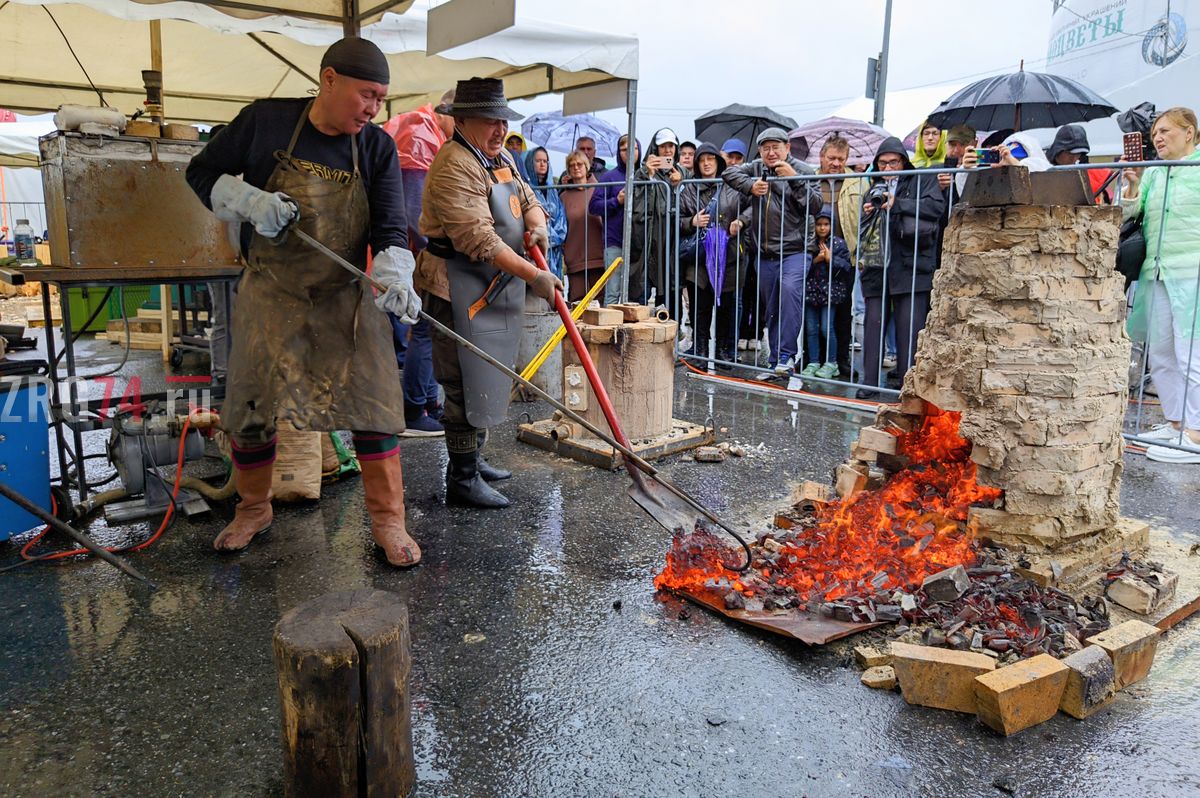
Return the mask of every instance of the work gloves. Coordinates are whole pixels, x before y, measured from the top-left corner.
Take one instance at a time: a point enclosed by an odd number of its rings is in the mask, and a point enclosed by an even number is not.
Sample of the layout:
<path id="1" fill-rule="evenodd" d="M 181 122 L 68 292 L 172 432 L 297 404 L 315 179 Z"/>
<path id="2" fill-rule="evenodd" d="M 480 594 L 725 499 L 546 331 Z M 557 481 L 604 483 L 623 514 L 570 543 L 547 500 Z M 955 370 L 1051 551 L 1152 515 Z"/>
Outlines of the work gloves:
<path id="1" fill-rule="evenodd" d="M 530 288 L 535 295 L 547 301 L 551 308 L 555 308 L 555 290 L 560 292 L 564 289 L 561 281 L 550 272 L 539 270 L 533 280 L 529 282 Z"/>
<path id="2" fill-rule="evenodd" d="M 214 184 L 211 194 L 211 206 L 216 216 L 224 222 L 249 222 L 261 236 L 273 239 L 286 229 L 298 216 L 298 209 L 292 200 L 281 192 L 269 192 L 259 189 L 232 175 L 224 174 Z"/>
<path id="3" fill-rule="evenodd" d="M 373 256 L 372 267 L 372 277 L 387 287 L 387 291 L 374 298 L 377 307 L 398 317 L 401 323 L 411 325 L 418 321 L 422 302 L 413 287 L 413 276 L 416 264 L 412 254 L 406 247 L 392 246 Z"/>
<path id="4" fill-rule="evenodd" d="M 542 250 L 543 255 L 547 255 L 550 245 L 548 231 L 546 225 L 538 225 L 529 231 L 530 235 L 530 246 L 536 246 Z"/>

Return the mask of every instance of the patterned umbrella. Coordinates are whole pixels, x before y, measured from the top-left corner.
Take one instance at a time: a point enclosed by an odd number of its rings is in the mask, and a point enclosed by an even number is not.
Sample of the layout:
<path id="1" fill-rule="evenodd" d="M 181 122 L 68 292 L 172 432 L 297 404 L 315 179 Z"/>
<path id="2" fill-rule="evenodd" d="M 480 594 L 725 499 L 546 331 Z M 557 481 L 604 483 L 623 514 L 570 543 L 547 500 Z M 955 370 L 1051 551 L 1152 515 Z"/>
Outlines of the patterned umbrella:
<path id="1" fill-rule="evenodd" d="M 846 139 L 850 146 L 849 165 L 871 164 L 880 143 L 891 134 L 881 127 L 863 121 L 834 116 L 831 116 L 798 126 L 789 132 L 789 139 L 804 138 L 809 144 L 809 155 L 806 160 L 815 165 L 819 163 L 821 147 L 827 139 L 837 135 Z"/>
<path id="2" fill-rule="evenodd" d="M 564 116 L 559 110 L 530 115 L 521 125 L 521 132 L 527 141 L 555 152 L 571 153 L 575 148 L 580 137 L 591 137 L 596 146 L 596 155 L 602 157 L 612 157 L 616 155 L 616 146 L 620 133 L 612 124 L 590 114 Z"/>

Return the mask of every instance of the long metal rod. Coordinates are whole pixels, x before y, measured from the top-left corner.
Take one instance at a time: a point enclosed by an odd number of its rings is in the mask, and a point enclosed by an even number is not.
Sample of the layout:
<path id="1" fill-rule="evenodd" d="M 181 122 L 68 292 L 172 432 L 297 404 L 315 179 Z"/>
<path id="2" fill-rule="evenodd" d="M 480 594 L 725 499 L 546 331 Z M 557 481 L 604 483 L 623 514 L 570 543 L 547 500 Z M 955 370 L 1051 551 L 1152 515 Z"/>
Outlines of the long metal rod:
<path id="1" fill-rule="evenodd" d="M 467 350 L 499 370 L 511 379 L 521 384 L 560 412 L 567 418 L 581 426 L 622 454 L 628 463 L 640 470 L 686 503 L 694 510 L 736 538 L 749 553 L 748 545 L 738 532 L 680 488 L 661 475 L 658 469 L 635 453 L 631 448 L 620 443 L 607 433 L 528 380 L 476 345 L 422 310 L 418 315 Z M 381 292 L 386 293 L 387 287 L 331 250 L 319 241 L 298 228 L 293 228 L 289 231 L 306 243 Z"/>
<path id="2" fill-rule="evenodd" d="M 102 547 L 88 536 L 52 515 L 0 481 L 0 495 L 55 529 L 66 534 L 89 551 L 126 574 L 153 587 L 154 583 L 127 562 Z"/>

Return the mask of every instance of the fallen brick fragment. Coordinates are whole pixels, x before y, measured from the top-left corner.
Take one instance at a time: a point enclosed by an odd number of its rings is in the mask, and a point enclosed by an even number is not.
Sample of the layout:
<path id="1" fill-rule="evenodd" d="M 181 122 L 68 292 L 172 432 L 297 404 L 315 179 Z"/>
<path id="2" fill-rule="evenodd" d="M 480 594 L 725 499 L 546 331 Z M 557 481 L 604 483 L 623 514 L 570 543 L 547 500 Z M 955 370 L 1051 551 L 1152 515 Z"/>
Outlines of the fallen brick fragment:
<path id="1" fill-rule="evenodd" d="M 867 669 L 879 666 L 889 665 L 892 661 L 892 657 L 890 653 L 882 652 L 875 648 L 870 646 L 858 646 L 853 650 L 856 660 L 861 668 Z"/>
<path id="2" fill-rule="evenodd" d="M 1094 635 L 1086 641 L 1088 645 L 1098 646 L 1106 651 L 1113 663 L 1115 674 L 1115 689 L 1120 690 L 1145 678 L 1150 671 L 1161 632 L 1156 627 L 1137 620 L 1131 620 Z"/>
<path id="3" fill-rule="evenodd" d="M 1174 573 L 1153 572 L 1146 579 L 1130 574 L 1120 575 L 1108 585 L 1105 592 L 1107 597 L 1121 606 L 1140 614 L 1148 614 L 1154 611 L 1164 603 L 1170 601 L 1174 596 L 1179 576 Z"/>
<path id="4" fill-rule="evenodd" d="M 726 453 L 719 448 L 714 446 L 701 446 L 695 450 L 693 454 L 695 462 L 707 462 L 716 463 L 723 462 L 726 458 Z"/>
<path id="5" fill-rule="evenodd" d="M 894 642 L 891 646 L 893 668 L 905 699 L 909 704 L 926 706 L 974 714 L 976 710 L 974 690 L 975 677 L 995 669 L 995 661 L 982 654 Z"/>
<path id="6" fill-rule="evenodd" d="M 858 445 L 865 449 L 880 453 L 893 455 L 897 453 L 898 437 L 882 429 L 875 427 L 865 427 L 860 430 Z"/>
<path id="7" fill-rule="evenodd" d="M 1099 646 L 1089 646 L 1061 660 L 1068 670 L 1067 681 L 1060 706 L 1064 713 L 1083 720 L 1108 704 L 1115 696 L 1115 671 L 1106 651 Z"/>
<path id="8" fill-rule="evenodd" d="M 974 681 L 977 715 L 982 722 L 1002 734 L 1011 735 L 1050 719 L 1058 711 L 1067 682 L 1068 668 L 1052 656 L 1041 654 L 979 676 Z"/>
<path id="9" fill-rule="evenodd" d="M 891 690 L 897 685 L 897 676 L 892 666 L 883 665 L 879 666 L 871 667 L 864 671 L 860 680 L 865 686 L 875 689 Z"/>

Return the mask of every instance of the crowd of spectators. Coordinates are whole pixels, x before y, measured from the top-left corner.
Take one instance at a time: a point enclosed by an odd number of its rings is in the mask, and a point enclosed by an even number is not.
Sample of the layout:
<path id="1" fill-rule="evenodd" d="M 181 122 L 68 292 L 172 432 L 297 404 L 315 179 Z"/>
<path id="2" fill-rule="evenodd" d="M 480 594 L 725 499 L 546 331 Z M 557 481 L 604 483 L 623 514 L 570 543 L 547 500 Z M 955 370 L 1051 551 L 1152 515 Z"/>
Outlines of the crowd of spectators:
<path id="1" fill-rule="evenodd" d="M 909 149 L 896 137 L 881 141 L 868 165 L 850 167 L 851 143 L 835 134 L 821 141 L 815 167 L 803 160 L 809 151 L 780 128 L 764 129 L 753 141 L 691 142 L 665 127 L 654 132 L 645 148 L 621 135 L 612 167 L 597 156 L 595 140 L 581 136 L 557 180 L 552 176 L 549 153 L 511 132 L 504 143 L 550 216 L 550 266 L 566 283 L 571 301 L 580 300 L 623 252 L 626 207 L 633 204 L 629 257 L 603 286 L 603 303 L 617 302 L 625 284 L 628 301 L 662 305 L 691 332 L 679 341 L 681 353 L 723 370 L 748 357 L 781 375 L 851 382 L 862 400 L 881 397 L 881 388 L 898 388 L 914 359 L 918 334 L 924 328 L 944 233 L 952 208 L 962 199 L 968 171 L 983 166 L 982 155 L 998 166 L 1019 164 L 1033 171 L 1086 163 L 1090 147 L 1082 125 L 1060 127 L 1046 153 L 1028 132 L 997 131 L 983 140 L 965 124 L 945 129 L 922 122 Z M 1150 373 L 1162 401 L 1165 420 L 1148 434 L 1161 442 L 1200 447 L 1200 377 L 1196 296 L 1200 270 L 1200 170 L 1153 167 L 1146 170 L 1093 168 L 1086 172 L 1096 203 L 1121 203 L 1127 217 L 1141 219 L 1149 247 L 1129 327 L 1134 340 L 1145 341 Z M 1196 115 L 1177 107 L 1158 116 L 1150 135 L 1161 159 L 1199 159 Z M 1173 462 L 1200 462 L 1200 452 L 1154 445 L 1149 457 Z M 412 379 L 412 412 L 433 411 Z M 626 178 L 633 170 L 633 190 L 627 197 Z"/>

